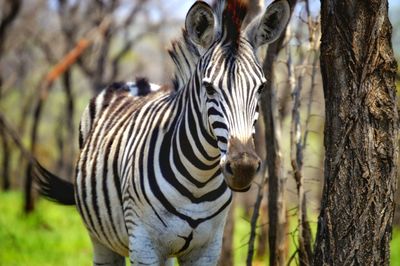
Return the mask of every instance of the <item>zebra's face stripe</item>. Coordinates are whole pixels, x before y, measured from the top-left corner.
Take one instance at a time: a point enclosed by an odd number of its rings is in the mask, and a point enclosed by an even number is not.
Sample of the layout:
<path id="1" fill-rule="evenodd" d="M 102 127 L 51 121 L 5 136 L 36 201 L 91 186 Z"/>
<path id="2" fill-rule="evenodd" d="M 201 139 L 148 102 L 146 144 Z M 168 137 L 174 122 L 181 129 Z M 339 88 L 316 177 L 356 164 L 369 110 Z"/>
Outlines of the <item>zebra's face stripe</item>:
<path id="1" fill-rule="evenodd" d="M 209 126 L 210 133 L 216 138 L 221 155 L 221 168 L 227 183 L 232 189 L 241 191 L 250 187 L 251 181 L 259 168 L 260 160 L 255 153 L 253 139 L 255 123 L 258 117 L 258 100 L 260 96 L 260 89 L 266 81 L 260 66 L 257 61 L 252 48 L 246 41 L 242 41 L 240 52 L 234 55 L 229 55 L 223 48 L 216 45 L 211 54 L 208 58 L 209 64 L 206 68 L 202 81 L 203 94 L 205 101 L 206 114 L 205 121 Z"/>

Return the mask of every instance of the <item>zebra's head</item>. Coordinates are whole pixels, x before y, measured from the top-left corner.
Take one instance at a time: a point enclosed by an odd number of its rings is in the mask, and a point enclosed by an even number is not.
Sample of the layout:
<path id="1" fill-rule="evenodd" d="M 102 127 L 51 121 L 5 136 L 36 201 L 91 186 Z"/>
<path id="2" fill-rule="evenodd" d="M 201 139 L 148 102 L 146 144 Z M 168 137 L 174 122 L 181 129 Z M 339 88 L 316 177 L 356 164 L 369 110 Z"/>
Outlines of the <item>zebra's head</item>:
<path id="1" fill-rule="evenodd" d="M 280 36 L 289 19 L 289 6 L 286 0 L 278 0 L 271 4 L 262 15 L 254 19 L 245 28 L 242 24 L 248 7 L 246 1 L 221 1 L 215 12 L 209 5 L 201 1 L 197 1 L 188 12 L 186 19 L 186 30 L 191 41 L 197 46 L 200 53 L 200 57 L 197 67 L 201 86 L 200 99 L 203 110 L 203 122 L 208 128 L 210 134 L 215 137 L 221 156 L 220 166 L 228 186 L 235 191 L 245 191 L 250 188 L 252 180 L 259 170 L 261 162 L 255 151 L 253 138 L 254 134 L 254 126 L 258 116 L 257 106 L 261 91 L 266 80 L 256 56 L 256 50 L 260 46 L 274 41 Z"/>

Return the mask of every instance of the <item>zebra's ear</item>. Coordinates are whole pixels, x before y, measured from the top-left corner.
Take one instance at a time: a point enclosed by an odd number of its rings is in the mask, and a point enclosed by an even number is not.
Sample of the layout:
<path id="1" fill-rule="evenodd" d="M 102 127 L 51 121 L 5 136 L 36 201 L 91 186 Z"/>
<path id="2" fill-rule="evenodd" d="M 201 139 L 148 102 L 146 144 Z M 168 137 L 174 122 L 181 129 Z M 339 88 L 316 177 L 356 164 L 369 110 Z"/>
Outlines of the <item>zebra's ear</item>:
<path id="1" fill-rule="evenodd" d="M 187 31 L 190 38 L 195 44 L 199 45 L 204 48 L 208 48 L 211 44 L 214 38 L 214 15 L 212 10 L 210 6 L 206 3 L 201 1 L 197 1 L 190 9 L 186 17 L 185 26 Z"/>
<path id="2" fill-rule="evenodd" d="M 265 12 L 259 17 L 251 22 L 247 27 L 245 31 L 248 39 L 254 46 L 256 48 L 262 45 L 273 42 L 279 37 L 286 26 L 290 17 L 290 8 L 287 0 L 277 0 L 268 6 Z"/>

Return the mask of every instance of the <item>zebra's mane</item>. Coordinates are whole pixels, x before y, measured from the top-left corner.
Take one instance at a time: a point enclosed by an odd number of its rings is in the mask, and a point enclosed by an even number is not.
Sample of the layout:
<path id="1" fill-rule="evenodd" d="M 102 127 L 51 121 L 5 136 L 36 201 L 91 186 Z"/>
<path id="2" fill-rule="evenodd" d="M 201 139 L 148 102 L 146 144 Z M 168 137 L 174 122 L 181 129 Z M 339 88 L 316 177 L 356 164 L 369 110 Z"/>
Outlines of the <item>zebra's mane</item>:
<path id="1" fill-rule="evenodd" d="M 223 4 L 223 9 L 221 17 L 219 18 L 221 27 L 221 34 L 224 41 L 230 43 L 233 53 L 237 50 L 239 43 L 241 32 L 242 25 L 247 13 L 248 9 L 248 0 L 228 0 L 226 1 L 220 1 L 225 3 L 221 3 L 219 9 L 222 11 L 221 4 Z"/>
<path id="2" fill-rule="evenodd" d="M 175 65 L 175 71 L 173 83 L 175 90 L 177 90 L 183 86 L 190 78 L 196 67 L 196 65 L 200 57 L 200 53 L 198 49 L 194 43 L 190 39 L 186 30 L 182 28 L 182 35 L 179 39 L 172 42 L 172 46 L 169 51 L 168 51 Z"/>
<path id="3" fill-rule="evenodd" d="M 241 28 L 248 9 L 248 0 L 216 0 L 213 5 L 214 13 L 217 19 L 216 22 L 215 35 L 216 39 L 223 37 L 225 41 L 230 43 L 231 51 L 235 52 L 237 49 L 240 37 Z M 173 41 L 170 50 L 168 51 L 175 65 L 175 72 L 173 82 L 175 90 L 177 90 L 183 86 L 190 78 L 195 69 L 201 54 L 198 48 L 190 39 L 186 30 L 182 28 L 182 35 L 178 40 Z"/>

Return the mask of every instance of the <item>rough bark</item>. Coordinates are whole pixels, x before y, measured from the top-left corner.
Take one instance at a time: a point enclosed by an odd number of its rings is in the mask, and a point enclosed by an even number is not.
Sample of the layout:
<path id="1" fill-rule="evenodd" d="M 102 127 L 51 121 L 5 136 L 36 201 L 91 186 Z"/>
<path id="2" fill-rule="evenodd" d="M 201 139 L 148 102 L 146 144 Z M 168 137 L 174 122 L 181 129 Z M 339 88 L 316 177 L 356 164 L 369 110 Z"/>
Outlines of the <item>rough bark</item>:
<path id="1" fill-rule="evenodd" d="M 397 188 L 397 190 L 395 194 L 395 208 L 393 221 L 393 225 L 399 227 L 400 227 L 400 189 Z M 400 177 L 398 172 L 397 181 L 398 182 L 400 182 Z"/>
<path id="2" fill-rule="evenodd" d="M 325 181 L 317 234 L 313 265 L 389 265 L 390 253 L 389 243 L 391 238 L 394 207 L 394 193 L 396 186 L 396 175 L 398 159 L 398 116 L 396 104 L 395 85 L 396 66 L 391 45 L 391 25 L 388 19 L 388 4 L 386 0 L 322 0 L 322 25 L 321 67 L 325 97 L 326 111 L 325 138 L 324 143 L 326 151 L 325 166 Z"/>

